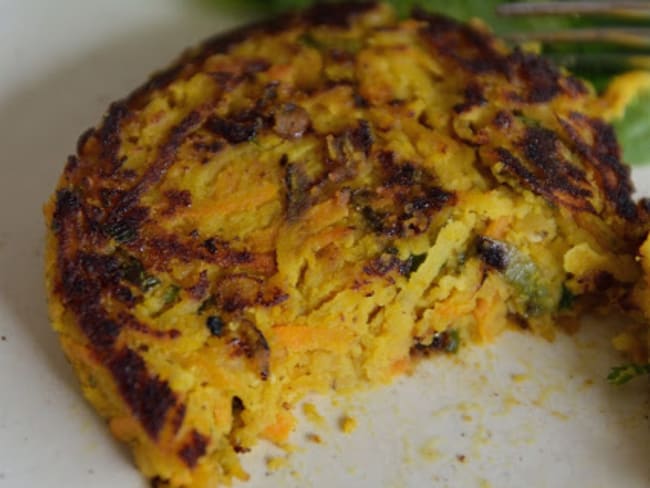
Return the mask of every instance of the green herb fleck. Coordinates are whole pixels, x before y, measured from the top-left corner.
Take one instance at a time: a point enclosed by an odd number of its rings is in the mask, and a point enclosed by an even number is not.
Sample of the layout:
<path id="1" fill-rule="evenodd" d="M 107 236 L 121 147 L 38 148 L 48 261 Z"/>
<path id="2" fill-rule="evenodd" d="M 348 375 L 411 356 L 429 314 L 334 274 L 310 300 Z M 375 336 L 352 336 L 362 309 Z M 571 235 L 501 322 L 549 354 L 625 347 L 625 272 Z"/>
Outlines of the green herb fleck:
<path id="1" fill-rule="evenodd" d="M 368 225 L 374 232 L 379 233 L 383 233 L 385 228 L 384 223 L 385 217 L 386 219 L 386 214 L 375 210 L 370 206 L 366 205 L 360 209 L 362 215 Z"/>
<path id="2" fill-rule="evenodd" d="M 306 32 L 298 38 L 299 42 L 304 45 L 318 50 L 322 48 L 322 44 L 309 32 Z"/>
<path id="3" fill-rule="evenodd" d="M 413 254 L 408 257 L 405 264 L 406 272 L 406 276 L 409 277 L 413 273 L 420 267 L 427 257 L 427 252 L 422 254 L 416 254 L 418 255 Z"/>
<path id="4" fill-rule="evenodd" d="M 200 315 L 206 311 L 212 308 L 216 305 L 216 298 L 212 295 L 211 295 L 201 303 L 200 307 L 198 308 L 197 313 Z"/>
<path id="5" fill-rule="evenodd" d="M 160 280 L 146 272 L 142 263 L 134 257 L 126 254 L 118 254 L 118 255 L 121 260 L 121 268 L 122 274 L 125 280 L 140 288 L 145 293 L 149 291 L 160 284 Z"/>
<path id="6" fill-rule="evenodd" d="M 119 243 L 127 243 L 133 241 L 137 236 L 137 231 L 135 227 L 129 222 L 120 221 L 113 224 L 109 225 L 105 227 L 105 231 L 109 236 L 113 238 Z"/>
<path id="7" fill-rule="evenodd" d="M 508 246 L 508 263 L 503 273 L 505 278 L 518 292 L 524 304 L 524 311 L 526 315 L 531 316 L 539 315 L 553 308 L 550 297 L 547 285 L 542 278 L 542 274 L 537 266 L 529 257 L 512 246 Z"/>
<path id="8" fill-rule="evenodd" d="M 650 375 L 650 363 L 646 364 L 636 364 L 632 363 L 630 364 L 621 366 L 613 367 L 607 377 L 608 382 L 617 385 L 622 385 L 635 378 L 645 375 Z"/>
<path id="9" fill-rule="evenodd" d="M 457 353 L 460 347 L 460 335 L 457 329 L 451 329 L 446 331 L 446 342 L 445 351 L 449 353 Z"/>
<path id="10" fill-rule="evenodd" d="M 151 275 L 145 274 L 142 278 L 140 286 L 143 291 L 146 292 L 152 289 L 160 284 L 160 280 L 157 278 Z"/>
<path id="11" fill-rule="evenodd" d="M 169 285 L 165 291 L 163 297 L 163 301 L 165 305 L 170 305 L 177 301 L 179 296 L 180 291 L 180 287 L 176 285 Z"/>
<path id="12" fill-rule="evenodd" d="M 565 284 L 562 285 L 561 296 L 558 305 L 558 310 L 562 311 L 563 310 L 570 310 L 573 306 L 575 302 L 575 295 L 567 288 Z"/>

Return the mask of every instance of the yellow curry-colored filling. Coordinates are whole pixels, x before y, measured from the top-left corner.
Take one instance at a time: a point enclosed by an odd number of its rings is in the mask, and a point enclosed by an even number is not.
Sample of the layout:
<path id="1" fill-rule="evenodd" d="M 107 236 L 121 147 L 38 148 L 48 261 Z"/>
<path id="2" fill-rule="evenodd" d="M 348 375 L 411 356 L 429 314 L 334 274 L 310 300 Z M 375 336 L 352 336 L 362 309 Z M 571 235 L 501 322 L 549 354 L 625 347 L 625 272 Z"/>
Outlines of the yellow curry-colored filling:
<path id="1" fill-rule="evenodd" d="M 551 338 L 556 320 L 597 304 L 606 309 L 648 292 L 638 283 L 643 270 L 635 258 L 647 226 L 646 210 L 631 200 L 632 187 L 611 127 L 598 116 L 609 106 L 596 98 L 591 88 L 533 54 L 508 49 L 484 29 L 422 12 L 400 22 L 385 5 L 355 4 L 316 8 L 207 41 L 127 98 L 113 104 L 101 124 L 83 135 L 46 210 L 50 230 L 46 265 L 51 318 L 90 402 L 109 422 L 112 433 L 131 447 L 139 468 L 159 486 L 206 487 L 247 477 L 237 458 L 263 437 L 281 445 L 295 426 L 292 408 L 307 392 L 343 391 L 384 382 L 410 369 L 416 357 L 456 352 L 460 344 L 492 341 L 505 327 L 524 328 Z"/>

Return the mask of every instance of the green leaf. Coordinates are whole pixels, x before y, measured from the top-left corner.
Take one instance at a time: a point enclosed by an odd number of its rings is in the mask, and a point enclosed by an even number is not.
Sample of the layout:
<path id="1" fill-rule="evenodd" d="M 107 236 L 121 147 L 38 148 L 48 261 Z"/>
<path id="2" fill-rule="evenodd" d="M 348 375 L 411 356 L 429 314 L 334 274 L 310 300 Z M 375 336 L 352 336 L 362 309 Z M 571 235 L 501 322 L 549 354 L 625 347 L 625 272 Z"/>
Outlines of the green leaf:
<path id="1" fill-rule="evenodd" d="M 427 10 L 438 12 L 462 20 L 467 20 L 474 17 L 480 17 L 496 31 L 502 33 L 517 30 L 538 30 L 564 27 L 575 24 L 576 19 L 568 17 L 535 17 L 521 18 L 503 17 L 496 14 L 495 7 L 501 3 L 506 3 L 500 0 L 388 0 L 395 8 L 399 15 L 403 17 L 408 15 L 414 7 L 419 6 Z M 213 4 L 222 7 L 246 7 L 259 9 L 272 13 L 300 9 L 316 3 L 327 3 L 326 1 L 308 0 L 246 0 L 237 2 L 233 0 L 210 0 Z"/>
<path id="2" fill-rule="evenodd" d="M 627 107 L 624 117 L 613 124 L 617 134 L 618 139 L 623 151 L 623 159 L 626 163 L 634 165 L 645 164 L 650 164 L 650 90 L 645 90 Z"/>
<path id="3" fill-rule="evenodd" d="M 444 14 L 460 20 L 466 21 L 472 18 L 480 18 L 496 32 L 502 34 L 517 31 L 531 31 L 567 28 L 575 23 L 575 19 L 567 17 L 506 17 L 496 14 L 496 8 L 499 4 L 508 3 L 501 0 L 457 0 L 453 1 L 445 0 L 393 0 L 389 3 L 394 4 L 399 14 L 405 16 L 416 6 L 420 6 L 427 10 Z"/>
<path id="4" fill-rule="evenodd" d="M 632 364 L 625 365 L 612 368 L 607 378 L 608 382 L 618 385 L 624 384 L 635 378 L 645 375 L 650 375 L 650 363 L 646 364 L 636 364 L 632 363 Z"/>

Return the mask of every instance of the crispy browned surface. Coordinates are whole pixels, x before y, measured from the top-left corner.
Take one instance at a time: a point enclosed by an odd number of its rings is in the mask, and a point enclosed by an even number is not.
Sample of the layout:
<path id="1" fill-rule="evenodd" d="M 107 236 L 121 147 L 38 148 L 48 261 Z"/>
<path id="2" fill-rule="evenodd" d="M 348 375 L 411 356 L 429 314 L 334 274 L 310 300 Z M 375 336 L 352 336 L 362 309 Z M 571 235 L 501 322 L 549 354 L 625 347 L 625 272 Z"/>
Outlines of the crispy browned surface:
<path id="1" fill-rule="evenodd" d="M 386 17 L 359 24 L 360 15 L 377 15 L 374 3 L 322 7 L 213 38 L 187 54 L 125 99 L 112 104 L 102 123 L 79 138 L 77 154 L 69 158 L 51 207 L 50 299 L 62 308 L 59 329 L 70 338 L 67 354 L 80 354 L 75 347 L 83 348 L 84 364 L 106 371 L 127 409 L 108 406 L 104 415 L 113 418 L 130 413 L 151 443 L 191 472 L 213 452 L 239 452 L 250 447 L 237 436 L 246 407 L 236 391 L 230 391 L 228 447 L 186 416 L 188 392 L 179 393 L 156 367 L 150 347 L 171 349 L 198 334 L 203 342 L 220 341 L 220 353 L 229 361 L 243 361 L 251 377 L 265 383 L 274 372 L 274 326 L 255 322 L 258 313 L 300 309 L 292 303 L 293 289 L 280 279 L 278 242 L 280 234 L 298 228 L 318 206 L 329 203 L 347 216 L 343 224 L 332 230 L 334 243 L 319 250 L 318 260 L 351 263 L 343 269 L 330 265 L 342 276 L 350 275 L 349 289 L 362 291 L 371 284 L 402 285 L 414 271 L 415 240 L 424 236 L 433 241 L 449 219 L 462 220 L 470 196 L 497 189 L 518 202 L 532 192 L 535 204 L 589 236 L 588 242 L 609 252 L 633 255 L 644 225 L 631 196 L 632 186 L 611 127 L 587 111 L 592 96 L 586 86 L 535 55 L 507 49 L 485 31 L 420 11 L 402 25 Z M 251 161 L 251 170 L 259 171 L 260 194 L 268 181 L 275 193 L 269 227 L 232 236 L 202 232 L 209 215 L 200 212 L 207 199 L 183 180 L 184 173 L 224 164 L 231 149 Z M 418 62 L 428 55 L 436 64 L 423 82 L 441 87 L 443 116 L 418 104 L 415 91 L 406 94 L 367 71 L 383 41 L 390 56 L 401 50 Z M 402 151 L 394 140 L 398 122 L 421 138 L 443 133 L 450 146 L 437 148 L 442 159 L 448 151 L 466 150 L 473 179 L 470 186 L 451 181 L 448 173 L 423 163 L 427 157 Z M 487 218 L 476 224 L 475 237 L 463 258 L 480 260 L 483 279 L 502 270 L 480 254 L 491 222 Z M 307 81 L 282 78 L 296 58 L 314 56 L 317 49 L 322 72 Z M 149 141 L 142 135 L 166 115 L 146 112 L 160 97 L 167 97 L 178 119 L 155 130 Z M 409 338 L 416 351 L 447 348 L 450 338 L 430 332 Z M 187 304 L 202 327 L 200 334 L 182 320 L 161 323 L 158 317 Z M 161 308 L 142 318 L 149 294 L 159 276 L 167 287 Z M 186 97 L 170 95 L 177 83 L 191 82 L 198 74 L 209 89 Z M 280 61 L 267 54 L 253 55 L 245 43 L 261 46 L 284 35 Z M 317 96 L 341 111 L 329 128 L 320 129 L 317 120 L 328 107 L 309 105 Z M 293 153 L 300 141 L 309 141 L 319 163 L 315 168 Z M 346 256 L 336 240 L 351 237 L 365 243 L 353 259 Z M 325 39 L 329 31 L 342 39 L 339 45 L 310 47 L 312 32 Z M 269 152 L 282 145 L 286 148 L 269 167 L 258 169 L 268 141 Z M 332 292 L 314 300 L 313 310 L 330 300 Z M 567 248 L 583 239 L 563 235 Z M 560 296 L 554 291 L 547 301 L 555 307 Z M 325 65 L 343 75 L 326 76 Z M 403 32 L 406 39 L 380 40 Z M 379 46 L 363 44 L 375 35 Z M 173 475 L 147 472 L 166 479 Z M 238 323 L 233 331 L 225 323 Z"/>

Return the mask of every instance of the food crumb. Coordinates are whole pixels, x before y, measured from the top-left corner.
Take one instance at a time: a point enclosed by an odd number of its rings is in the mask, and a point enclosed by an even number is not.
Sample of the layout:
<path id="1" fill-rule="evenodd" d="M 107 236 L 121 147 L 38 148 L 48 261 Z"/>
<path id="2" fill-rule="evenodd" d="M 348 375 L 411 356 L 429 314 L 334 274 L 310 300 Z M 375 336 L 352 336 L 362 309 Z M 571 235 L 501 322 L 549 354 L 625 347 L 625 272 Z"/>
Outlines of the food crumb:
<path id="1" fill-rule="evenodd" d="M 302 476 L 300 472 L 295 470 L 292 470 L 290 473 L 292 477 L 296 480 L 301 480 L 302 478 Z"/>
<path id="2" fill-rule="evenodd" d="M 560 420 L 565 420 L 563 421 L 569 420 L 570 417 L 566 414 L 563 413 L 556 410 L 551 410 L 551 415 L 552 415 Z"/>
<path id="3" fill-rule="evenodd" d="M 302 407 L 303 413 L 308 420 L 313 424 L 320 426 L 323 426 L 325 423 L 325 419 L 322 417 L 313 403 L 304 403 Z"/>
<path id="4" fill-rule="evenodd" d="M 421 456 L 425 459 L 429 461 L 435 461 L 440 458 L 442 454 L 438 448 L 437 449 L 438 439 L 436 438 L 432 438 L 423 445 L 421 447 L 419 451 Z"/>
<path id="5" fill-rule="evenodd" d="M 323 443 L 322 439 L 318 434 L 312 433 L 308 433 L 306 436 L 307 440 L 310 442 L 316 443 L 317 444 L 321 444 Z"/>
<path id="6" fill-rule="evenodd" d="M 488 480 L 484 479 L 479 479 L 479 487 L 482 488 L 492 488 L 492 486 Z"/>
<path id="7" fill-rule="evenodd" d="M 466 460 L 466 456 L 463 454 L 458 454 L 457 453 L 456 458 L 459 462 L 464 463 Z"/>
<path id="8" fill-rule="evenodd" d="M 266 462 L 267 467 L 270 471 L 274 472 L 279 470 L 287 465 L 288 461 L 286 457 L 278 456 L 267 457 Z"/>
<path id="9" fill-rule="evenodd" d="M 357 423 L 356 419 L 346 415 L 341 418 L 339 422 L 339 425 L 342 431 L 347 434 L 352 433 L 355 429 L 356 431 Z"/>

